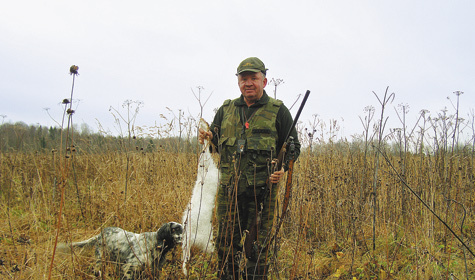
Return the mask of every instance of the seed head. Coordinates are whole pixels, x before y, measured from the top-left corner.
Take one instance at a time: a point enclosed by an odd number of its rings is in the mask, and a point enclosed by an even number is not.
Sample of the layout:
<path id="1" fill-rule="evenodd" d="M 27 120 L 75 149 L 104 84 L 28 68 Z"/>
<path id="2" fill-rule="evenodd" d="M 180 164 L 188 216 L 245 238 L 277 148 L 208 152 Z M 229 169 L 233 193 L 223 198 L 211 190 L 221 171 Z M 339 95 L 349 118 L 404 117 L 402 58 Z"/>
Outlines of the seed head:
<path id="1" fill-rule="evenodd" d="M 70 75 L 78 75 L 78 71 L 79 67 L 75 65 L 72 65 L 70 68 Z"/>

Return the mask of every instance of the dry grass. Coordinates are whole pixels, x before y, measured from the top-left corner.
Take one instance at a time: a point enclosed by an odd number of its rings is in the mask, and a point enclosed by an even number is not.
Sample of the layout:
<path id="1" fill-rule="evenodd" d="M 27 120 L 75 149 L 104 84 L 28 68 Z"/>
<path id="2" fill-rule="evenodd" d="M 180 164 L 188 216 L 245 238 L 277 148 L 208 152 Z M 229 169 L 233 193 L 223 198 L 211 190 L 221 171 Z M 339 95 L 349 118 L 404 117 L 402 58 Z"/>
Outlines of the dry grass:
<path id="1" fill-rule="evenodd" d="M 354 276 L 358 279 L 390 278 L 405 279 L 440 279 L 452 273 L 459 279 L 465 279 L 465 264 L 460 244 L 451 235 L 447 235 L 444 226 L 407 191 L 403 192 L 403 187 L 398 179 L 386 164 L 381 165 L 382 169 L 378 178 L 378 186 L 376 228 L 376 249 L 372 251 L 372 207 L 370 198 L 372 194 L 370 172 L 364 170 L 364 155 L 360 152 L 335 150 L 330 147 L 315 156 L 304 157 L 300 159 L 298 186 L 297 194 L 290 217 L 306 241 L 302 250 L 297 250 L 302 259 L 306 254 L 323 253 L 326 258 L 321 255 L 313 259 L 326 260 L 322 264 L 308 267 L 315 267 L 316 279 L 324 278 L 326 274 Z M 443 197 L 444 183 L 449 185 L 452 198 L 466 207 L 468 214 L 464 222 L 463 233 L 460 232 L 463 211 L 452 203 L 448 212 L 449 225 L 472 246 L 475 235 L 473 211 L 474 203 L 473 174 L 472 164 L 469 157 L 458 155 L 451 182 L 445 182 L 434 167 L 438 159 L 434 157 L 407 155 L 405 179 L 427 203 L 435 207 L 436 213 L 445 217 L 447 203 Z M 475 264 L 472 257 L 467 255 L 467 266 L 471 277 L 475 275 Z M 390 160 L 397 164 L 398 158 L 391 156 Z M 368 158 L 368 166 L 373 166 L 372 158 Z M 405 205 L 404 212 L 402 206 L 404 200 Z"/>
<path id="2" fill-rule="evenodd" d="M 131 156 L 131 167 L 126 201 L 124 194 L 126 157 L 120 154 L 76 155 L 72 159 L 75 167 L 70 169 L 69 179 L 65 185 L 65 200 L 59 241 L 80 240 L 98 233 L 103 226 L 119 226 L 133 232 L 155 231 L 164 223 L 170 221 L 180 221 L 182 212 L 187 202 L 194 180 L 195 165 L 189 155 L 158 152 L 148 154 L 136 153 Z M 60 198 L 58 185 L 60 171 L 55 169 L 50 156 L 29 154 L 2 154 L 1 158 L 2 174 L 2 187 L 1 259 L 2 263 L 0 275 L 22 279 L 29 278 L 42 279 L 48 275 L 48 269 L 53 249 Z M 53 278 L 68 278 L 72 275 L 83 277 L 91 276 L 90 258 L 69 255 L 63 256 L 57 255 L 53 271 Z"/>
<path id="3" fill-rule="evenodd" d="M 373 158 L 357 150 L 337 148 L 330 145 L 321 148 L 317 155 L 303 152 L 295 169 L 292 202 L 281 231 L 278 246 L 280 250 L 278 262 L 273 266 L 273 277 L 283 279 L 417 279 L 442 279 L 453 275 L 459 279 L 465 279 L 465 263 L 464 252 L 458 241 L 448 234 L 440 222 L 403 188 L 399 180 L 386 164 L 382 164 L 378 182 L 376 229 L 376 249 L 372 251 L 372 179 Z M 162 224 L 169 221 L 179 221 L 191 193 L 196 173 L 196 154 L 171 153 L 160 150 L 152 153 L 129 152 L 129 163 L 127 200 L 124 193 L 127 158 L 124 153 L 75 154 L 67 160 L 73 163 L 66 177 L 64 206 L 59 241 L 81 240 L 96 234 L 103 226 L 119 226 L 133 232 L 154 231 Z M 1 175 L 1 197 L 2 205 L 0 231 L 0 277 L 7 279 L 46 279 L 48 275 L 54 244 L 60 199 L 60 187 L 61 167 L 57 155 L 9 153 L 0 155 Z M 473 248 L 475 234 L 474 203 L 474 177 L 471 158 L 461 152 L 442 165 L 439 161 L 444 158 L 406 154 L 405 177 L 410 186 L 441 215 L 449 221 L 449 225 Z M 75 252 L 71 254 L 56 254 L 52 271 L 52 279 L 93 279 L 91 252 Z M 191 263 L 191 279 L 213 279 L 215 256 L 197 256 Z M 162 279 L 182 279 L 179 250 L 175 250 L 162 272 Z M 463 212 L 460 205 L 452 203 L 447 210 L 446 192 L 450 192 L 452 199 L 463 205 L 468 213 L 460 233 Z M 465 251 L 469 277 L 475 277 L 475 259 Z M 110 265 L 106 279 L 114 279 L 116 273 Z M 397 167 L 399 157 L 389 156 Z M 445 169 L 453 173 L 448 182 Z"/>

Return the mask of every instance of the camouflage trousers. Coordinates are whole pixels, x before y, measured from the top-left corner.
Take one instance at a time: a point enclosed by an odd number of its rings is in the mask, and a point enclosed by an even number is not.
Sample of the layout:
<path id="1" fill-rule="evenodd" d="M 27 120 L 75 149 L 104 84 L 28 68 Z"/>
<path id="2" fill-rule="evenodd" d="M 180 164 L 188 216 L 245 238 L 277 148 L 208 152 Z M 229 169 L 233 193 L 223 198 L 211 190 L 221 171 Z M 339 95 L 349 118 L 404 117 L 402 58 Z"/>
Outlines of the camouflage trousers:
<path id="1" fill-rule="evenodd" d="M 216 247 L 218 254 L 221 279 L 239 279 L 240 276 L 244 279 L 267 279 L 260 277 L 248 277 L 254 275 L 266 275 L 268 264 L 272 256 L 273 250 L 270 250 L 269 241 L 272 237 L 276 204 L 277 187 L 268 191 L 267 196 L 261 204 L 262 193 L 265 192 L 265 187 L 260 187 L 248 186 L 246 181 L 242 181 L 238 184 L 229 186 L 220 186 L 217 198 L 217 208 L 216 212 L 218 221 L 218 233 L 216 243 Z M 249 234 L 259 215 L 260 221 L 257 226 L 257 233 L 253 242 L 251 252 L 247 252 L 243 246 L 246 238 L 251 238 Z M 260 271 L 256 273 L 256 267 L 260 269 L 265 266 L 265 272 Z"/>

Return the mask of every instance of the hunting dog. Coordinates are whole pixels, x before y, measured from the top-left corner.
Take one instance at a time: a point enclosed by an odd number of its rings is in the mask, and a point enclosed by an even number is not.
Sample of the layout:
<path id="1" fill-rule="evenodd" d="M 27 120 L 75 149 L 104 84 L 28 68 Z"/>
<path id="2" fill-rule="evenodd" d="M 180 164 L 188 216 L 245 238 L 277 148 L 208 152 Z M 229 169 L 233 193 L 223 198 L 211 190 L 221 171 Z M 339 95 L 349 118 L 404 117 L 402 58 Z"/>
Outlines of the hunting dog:
<path id="1" fill-rule="evenodd" d="M 170 222 L 161 226 L 157 232 L 145 232 L 140 234 L 129 232 L 117 227 L 108 227 L 103 229 L 101 233 L 87 240 L 79 242 L 74 242 L 69 246 L 78 248 L 95 246 L 95 256 L 96 260 L 95 273 L 98 277 L 101 273 L 102 261 L 109 261 L 120 264 L 118 268 L 121 279 L 136 279 L 146 268 L 150 268 L 152 272 L 160 271 L 161 267 L 165 261 L 166 254 L 178 244 L 182 243 L 183 233 L 183 227 L 180 223 Z M 60 244 L 60 250 L 68 249 L 66 244 Z"/>

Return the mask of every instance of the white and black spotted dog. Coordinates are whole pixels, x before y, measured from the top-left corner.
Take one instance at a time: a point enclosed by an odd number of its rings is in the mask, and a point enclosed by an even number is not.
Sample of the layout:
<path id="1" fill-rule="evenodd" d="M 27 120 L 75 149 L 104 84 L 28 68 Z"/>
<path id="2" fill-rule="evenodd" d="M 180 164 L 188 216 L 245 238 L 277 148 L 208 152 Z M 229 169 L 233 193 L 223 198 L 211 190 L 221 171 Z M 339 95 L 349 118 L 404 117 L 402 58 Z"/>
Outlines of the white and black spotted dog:
<path id="1" fill-rule="evenodd" d="M 95 254 L 96 260 L 95 273 L 100 276 L 100 270 L 102 266 L 102 260 L 114 262 L 120 265 L 118 268 L 122 278 L 129 279 L 133 279 L 139 276 L 146 268 L 150 268 L 152 272 L 159 272 L 165 260 L 166 253 L 182 242 L 183 234 L 183 227 L 180 223 L 170 222 L 161 226 L 157 232 L 145 232 L 140 234 L 129 232 L 117 227 L 108 227 L 103 229 L 101 233 L 87 240 L 79 242 L 75 242 L 70 245 L 63 244 L 59 245 L 64 252 L 65 247 L 90 247 L 95 246 Z"/>

